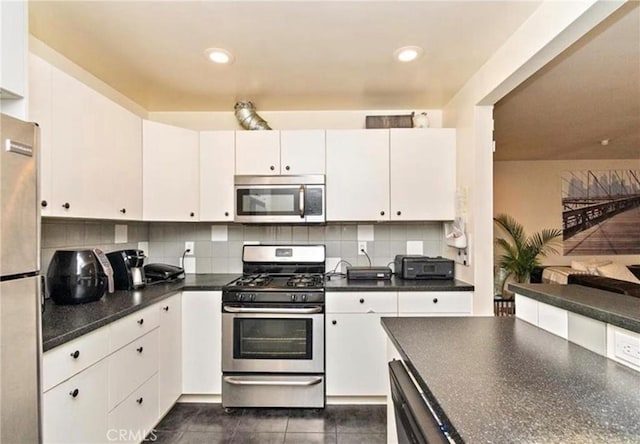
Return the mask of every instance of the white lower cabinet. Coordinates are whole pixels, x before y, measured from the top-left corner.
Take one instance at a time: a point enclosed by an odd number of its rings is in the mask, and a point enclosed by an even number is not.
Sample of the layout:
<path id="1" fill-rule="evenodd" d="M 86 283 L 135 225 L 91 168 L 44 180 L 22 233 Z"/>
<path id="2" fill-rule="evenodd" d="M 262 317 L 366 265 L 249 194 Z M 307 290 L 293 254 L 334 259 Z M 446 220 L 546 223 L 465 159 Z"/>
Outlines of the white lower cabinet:
<path id="1" fill-rule="evenodd" d="M 221 291 L 216 291 L 182 292 L 182 323 L 183 327 L 182 336 L 182 394 L 220 394 L 222 373 L 221 368 Z"/>
<path id="2" fill-rule="evenodd" d="M 326 344 L 326 391 L 328 396 L 385 396 L 387 380 L 386 355 L 386 337 L 380 321 L 381 316 L 397 316 L 397 292 L 337 292 L 327 294 L 326 305 L 327 309 L 325 338 Z"/>
<path id="3" fill-rule="evenodd" d="M 464 316 L 471 315 L 472 311 L 473 293 L 452 291 L 442 292 L 409 292 L 398 292 L 398 311 L 400 316 Z"/>
<path id="4" fill-rule="evenodd" d="M 109 363 L 109 408 L 112 409 L 115 407 L 134 390 L 142 384 L 158 371 L 158 328 L 151 332 L 137 339 L 111 355 L 108 359 Z"/>
<path id="5" fill-rule="evenodd" d="M 115 408 L 108 414 L 108 425 L 107 442 L 130 443 L 139 443 L 145 440 L 145 438 L 151 431 L 158 419 L 158 377 L 156 373 L 142 385 L 136 389 Z"/>
<path id="6" fill-rule="evenodd" d="M 108 442 L 107 434 L 108 430 L 108 368 L 106 360 L 102 360 L 44 393 L 43 398 L 43 443 L 66 444 L 74 443 L 83 444 Z"/>
<path id="7" fill-rule="evenodd" d="M 159 338 L 159 364 L 158 368 L 159 390 L 159 410 L 160 416 L 164 415 L 174 404 L 182 393 L 182 317 L 181 294 L 178 294 L 159 304 L 160 317 Z"/>

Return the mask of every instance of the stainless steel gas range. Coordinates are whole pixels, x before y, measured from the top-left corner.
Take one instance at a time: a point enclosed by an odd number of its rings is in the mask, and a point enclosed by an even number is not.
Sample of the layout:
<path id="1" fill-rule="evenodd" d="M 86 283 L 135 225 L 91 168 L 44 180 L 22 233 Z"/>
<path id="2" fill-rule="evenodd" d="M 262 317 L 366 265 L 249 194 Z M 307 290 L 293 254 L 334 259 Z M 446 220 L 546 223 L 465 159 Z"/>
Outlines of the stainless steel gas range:
<path id="1" fill-rule="evenodd" d="M 325 262 L 325 245 L 245 245 L 243 249 L 243 276 L 224 287 L 222 295 L 222 403 L 224 407 L 299 407 L 318 408 L 325 406 L 325 347 L 324 340 L 325 306 L 324 280 Z"/>

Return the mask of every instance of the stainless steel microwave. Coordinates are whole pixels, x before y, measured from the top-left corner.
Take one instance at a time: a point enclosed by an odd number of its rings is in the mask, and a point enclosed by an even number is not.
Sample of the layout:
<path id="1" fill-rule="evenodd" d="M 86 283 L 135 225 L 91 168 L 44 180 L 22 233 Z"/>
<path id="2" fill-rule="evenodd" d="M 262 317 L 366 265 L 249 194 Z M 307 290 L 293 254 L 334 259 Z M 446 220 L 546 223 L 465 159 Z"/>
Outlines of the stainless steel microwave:
<path id="1" fill-rule="evenodd" d="M 243 176 L 234 176 L 235 213 L 234 221 L 244 223 L 318 223 L 325 222 L 325 177 L 321 175 L 287 176 Z"/>

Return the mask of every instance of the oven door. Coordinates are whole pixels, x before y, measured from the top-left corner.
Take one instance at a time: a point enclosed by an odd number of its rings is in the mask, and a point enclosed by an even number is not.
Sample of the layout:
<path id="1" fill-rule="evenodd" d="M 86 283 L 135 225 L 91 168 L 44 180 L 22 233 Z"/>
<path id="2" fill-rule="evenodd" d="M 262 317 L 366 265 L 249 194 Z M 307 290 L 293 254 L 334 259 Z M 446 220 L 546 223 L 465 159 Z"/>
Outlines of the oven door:
<path id="1" fill-rule="evenodd" d="M 262 372 L 285 373 L 324 373 L 324 315 L 322 306 L 309 306 L 247 307 L 225 304 L 222 309 L 222 372 Z"/>
<path id="2" fill-rule="evenodd" d="M 282 177 L 242 176 L 236 176 L 234 189 L 235 197 L 235 221 L 244 223 L 248 222 L 263 223 L 283 222 L 288 223 L 325 222 L 325 189 L 323 176 L 293 176 L 285 178 L 288 183 L 282 183 Z"/>

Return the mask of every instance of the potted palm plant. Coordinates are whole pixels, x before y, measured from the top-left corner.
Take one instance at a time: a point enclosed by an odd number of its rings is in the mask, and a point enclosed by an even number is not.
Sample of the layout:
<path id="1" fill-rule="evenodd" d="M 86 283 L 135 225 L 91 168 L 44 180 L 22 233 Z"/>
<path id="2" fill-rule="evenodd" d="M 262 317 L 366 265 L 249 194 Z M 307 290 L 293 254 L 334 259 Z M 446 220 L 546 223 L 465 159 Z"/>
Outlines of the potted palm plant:
<path id="1" fill-rule="evenodd" d="M 498 265 L 507 271 L 507 275 L 504 284 L 511 278 L 515 281 L 521 283 L 529 282 L 531 273 L 535 267 L 540 266 L 539 258 L 545 256 L 549 253 L 559 253 L 555 248 L 562 233 L 561 229 L 548 228 L 534 234 L 527 236 L 522 225 L 511 216 L 504 214 L 500 214 L 493 218 L 499 229 L 506 234 L 506 238 L 500 237 L 496 238 L 496 245 L 502 250 L 502 254 L 498 257 Z M 508 297 L 513 294 L 507 294 L 503 283 L 503 297 Z"/>

